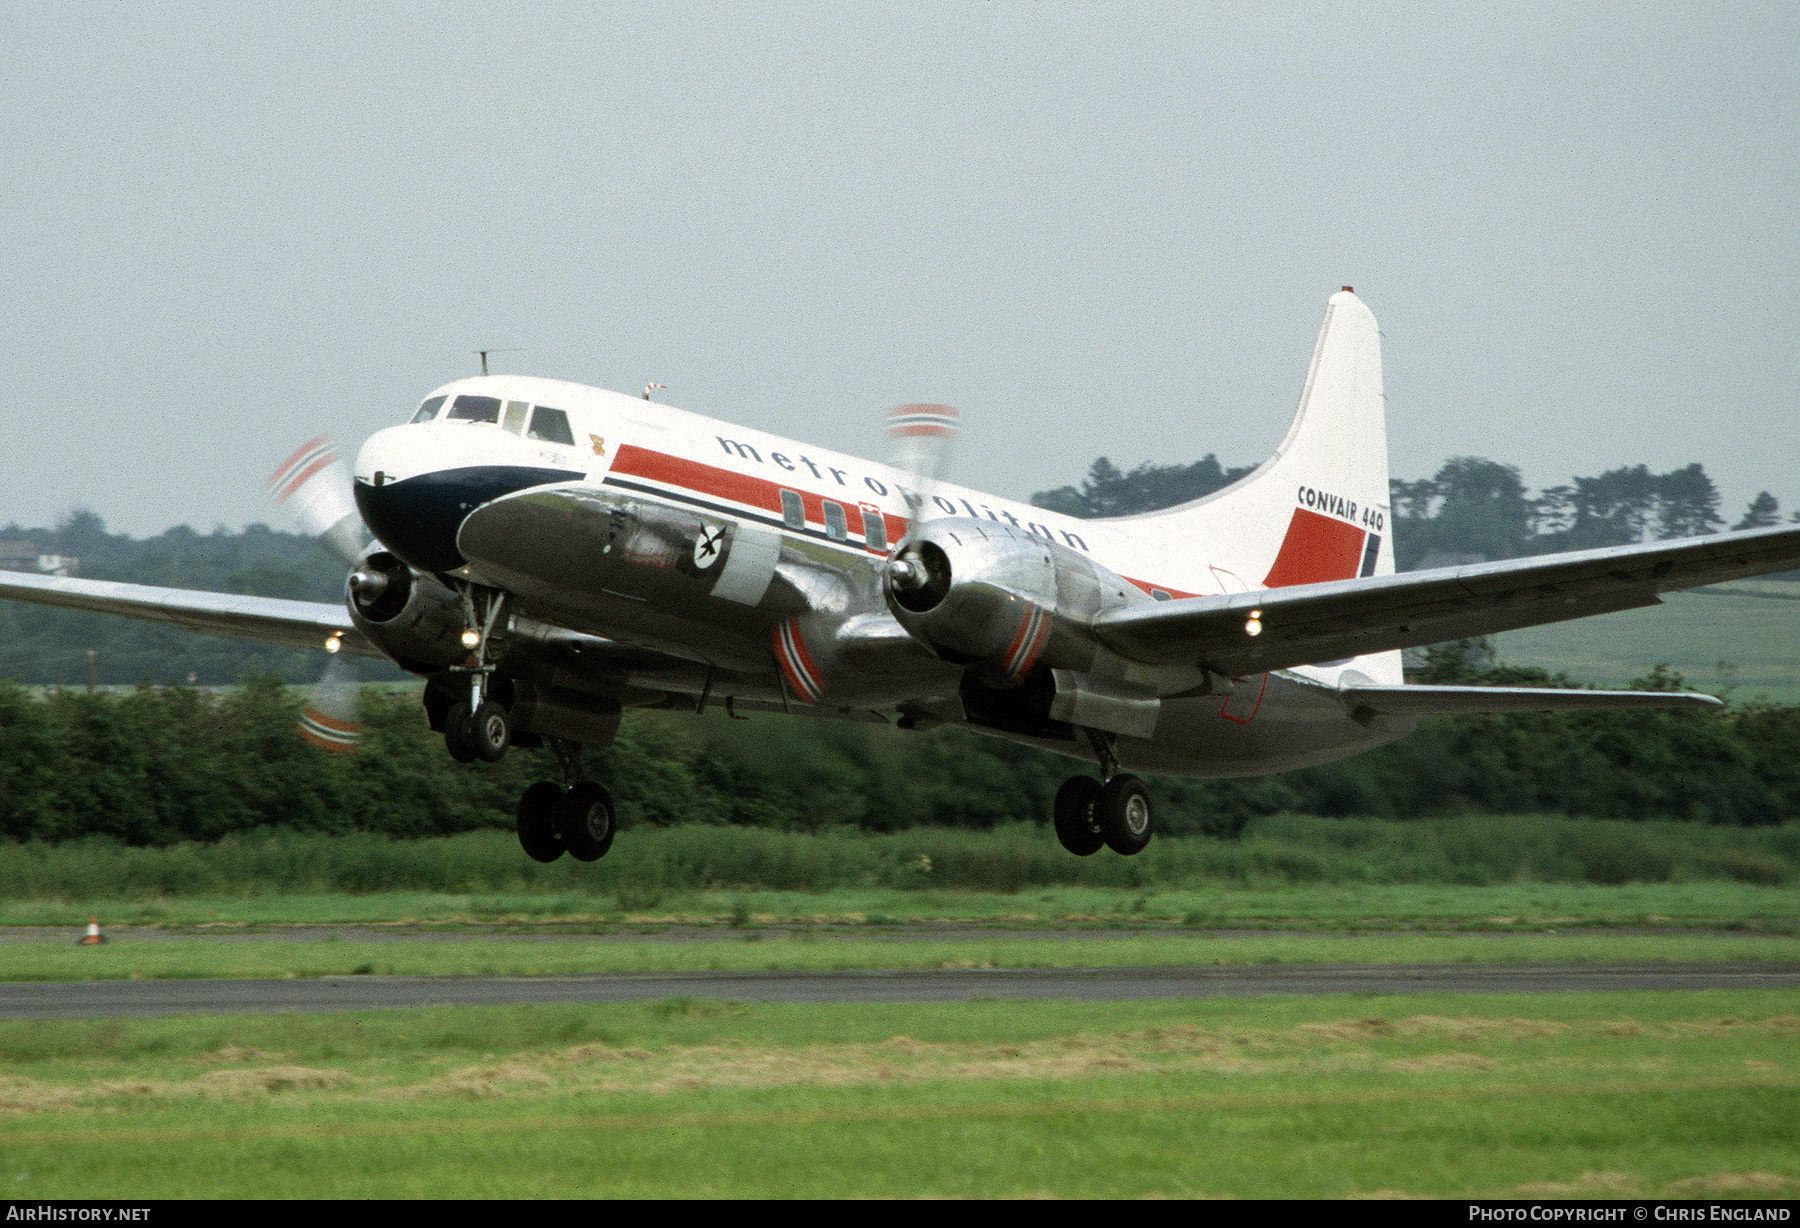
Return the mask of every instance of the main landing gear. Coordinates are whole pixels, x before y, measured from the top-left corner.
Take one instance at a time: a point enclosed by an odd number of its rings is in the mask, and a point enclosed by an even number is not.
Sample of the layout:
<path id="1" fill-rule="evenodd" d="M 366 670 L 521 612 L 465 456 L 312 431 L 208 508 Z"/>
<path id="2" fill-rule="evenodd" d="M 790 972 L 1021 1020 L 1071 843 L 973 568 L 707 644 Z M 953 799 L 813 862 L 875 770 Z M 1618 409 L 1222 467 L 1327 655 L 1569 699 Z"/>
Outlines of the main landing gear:
<path id="1" fill-rule="evenodd" d="M 1120 772 L 1110 734 L 1087 730 L 1103 771 L 1104 783 L 1088 776 L 1073 776 L 1060 787 L 1053 806 L 1053 823 L 1058 840 L 1068 851 L 1078 856 L 1090 856 L 1104 845 L 1123 855 L 1135 855 L 1147 846 L 1153 833 L 1152 805 L 1146 787 L 1136 776 Z"/>
<path id="2" fill-rule="evenodd" d="M 595 781 L 580 779 L 580 744 L 560 738 L 548 739 L 562 766 L 567 786 L 541 781 L 524 790 L 516 811 L 518 841 L 528 856 L 540 862 L 551 862 L 566 853 L 579 861 L 596 861 L 611 848 L 615 832 L 615 815 L 612 800 L 606 789 Z"/>

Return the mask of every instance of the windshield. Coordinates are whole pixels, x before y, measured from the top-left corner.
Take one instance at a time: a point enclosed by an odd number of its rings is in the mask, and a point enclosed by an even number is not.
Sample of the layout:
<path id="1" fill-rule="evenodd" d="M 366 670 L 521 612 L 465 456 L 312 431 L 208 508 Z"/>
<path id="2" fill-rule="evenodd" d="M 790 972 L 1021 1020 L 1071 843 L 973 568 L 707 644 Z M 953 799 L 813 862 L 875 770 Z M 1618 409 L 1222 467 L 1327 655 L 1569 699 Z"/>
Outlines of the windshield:
<path id="1" fill-rule="evenodd" d="M 474 422 L 496 423 L 499 418 L 501 402 L 498 398 L 469 395 L 462 395 L 457 397 L 452 406 L 445 416 L 445 420 L 460 420 Z"/>

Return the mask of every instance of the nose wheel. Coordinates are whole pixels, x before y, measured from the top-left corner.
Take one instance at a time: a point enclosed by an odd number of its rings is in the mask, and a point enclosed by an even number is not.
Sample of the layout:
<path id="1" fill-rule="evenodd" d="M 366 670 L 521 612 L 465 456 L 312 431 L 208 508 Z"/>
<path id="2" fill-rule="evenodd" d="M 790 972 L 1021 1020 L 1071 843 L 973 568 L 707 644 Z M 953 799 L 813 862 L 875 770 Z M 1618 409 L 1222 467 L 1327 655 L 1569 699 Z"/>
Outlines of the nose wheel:
<path id="1" fill-rule="evenodd" d="M 443 732 L 448 753 L 459 762 L 499 762 L 513 739 L 506 708 L 490 699 L 488 684 L 504 644 L 499 632 L 504 620 L 507 593 L 479 588 L 469 584 L 459 584 L 465 623 L 464 643 L 472 652 L 466 664 L 450 672 L 467 674 L 469 681 L 468 700 L 454 704 L 444 718 Z"/>
<path id="2" fill-rule="evenodd" d="M 490 700 L 482 700 L 472 711 L 469 703 L 459 703 L 453 706 L 445 719 L 444 737 L 449 754 L 459 762 L 499 762 L 511 743 L 511 729 L 506 710 Z"/>

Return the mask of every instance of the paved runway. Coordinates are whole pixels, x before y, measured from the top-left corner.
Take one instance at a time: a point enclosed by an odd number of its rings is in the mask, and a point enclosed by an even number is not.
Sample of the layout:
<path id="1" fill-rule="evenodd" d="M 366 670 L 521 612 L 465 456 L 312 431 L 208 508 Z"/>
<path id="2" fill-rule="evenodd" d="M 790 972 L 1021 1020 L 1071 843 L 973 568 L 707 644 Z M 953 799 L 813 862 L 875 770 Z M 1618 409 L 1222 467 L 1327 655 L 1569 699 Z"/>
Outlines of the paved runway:
<path id="1" fill-rule="evenodd" d="M 428 977 L 352 976 L 299 980 L 203 980 L 0 983 L 0 1019 L 76 1018 L 288 1011 L 311 1012 L 422 1006 L 639 1002 L 685 997 L 764 1002 L 953 1002 L 980 999 L 1109 1001 L 1223 996 L 1667 990 L 1770 988 L 1800 991 L 1800 963 L 1744 962 L 1677 964 L 1326 965 L 1279 967 L 1165 967 L 837 972 L 716 972 L 524 977 Z"/>

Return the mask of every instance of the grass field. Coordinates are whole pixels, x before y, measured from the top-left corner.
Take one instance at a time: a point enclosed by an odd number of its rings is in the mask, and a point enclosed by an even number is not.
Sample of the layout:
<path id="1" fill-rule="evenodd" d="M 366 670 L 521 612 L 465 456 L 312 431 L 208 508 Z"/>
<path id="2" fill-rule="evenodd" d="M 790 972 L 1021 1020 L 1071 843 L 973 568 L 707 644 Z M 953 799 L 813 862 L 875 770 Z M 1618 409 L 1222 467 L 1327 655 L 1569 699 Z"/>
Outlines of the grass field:
<path id="1" fill-rule="evenodd" d="M 1464 995 L 812 1006 L 706 1001 L 0 1023 L 0 1179 L 15 1199 L 152 1198 L 980 1197 L 1789 1198 L 1800 1196 L 1800 1021 L 1791 992 L 1710 991 L 1649 994 Z M 0 979 L 534 973 L 732 969 L 1372 962 L 1800 959 L 1800 890 L 1790 886 L 1704 881 L 1617 885 L 1517 882 L 1487 886 L 1356 884 L 1162 891 L 1072 886 L 1006 893 L 930 889 L 674 893 L 656 910 L 583 914 L 597 897 L 576 893 L 167 897 L 162 925 L 82 948 L 69 933 L 0 943 Z M 295 937 L 281 922 L 413 922 L 378 942 Z M 934 920 L 962 937 L 921 936 Z"/>
<path id="2" fill-rule="evenodd" d="M 1072 1197 L 1793 1198 L 1800 1190 L 1800 1022 L 1788 993 L 1719 992 L 1225 1000 L 1165 1003 L 790 1007 L 684 1000 L 632 1006 L 440 1009 L 331 1015 L 0 1024 L 0 1178 L 14 1199 L 257 1197 Z"/>
<path id="3" fill-rule="evenodd" d="M 273 978 L 361 975 L 517 975 L 728 970 L 1320 963 L 1800 959 L 1800 887 L 1706 881 L 1644 884 L 1512 883 L 1483 886 L 1366 884 L 1154 890 L 1062 887 L 1012 893 L 945 890 L 842 889 L 822 892 L 674 891 L 656 908 L 623 913 L 610 896 L 389 893 L 144 899 L 106 916 L 112 940 L 98 947 L 76 945 L 93 901 L 12 901 L 0 913 L 5 925 L 67 928 L 0 941 L 0 981 Z M 363 935 L 318 935 L 304 926 L 361 925 Z M 963 931 L 936 935 L 934 925 Z"/>
<path id="4" fill-rule="evenodd" d="M 1194 929 L 1281 929 L 1285 931 L 1565 931 L 1587 927 L 1693 927 L 1800 934 L 1800 885 L 1747 882 L 1514 882 L 1473 886 L 1435 882 L 1328 882 L 1287 886 L 1175 886 L 1171 888 L 1111 888 L 1060 886 L 1009 891 L 945 888 L 839 888 L 805 892 L 762 889 L 666 889 L 627 908 L 613 891 L 253 893 L 242 895 L 151 895 L 0 900 L 0 927 L 68 926 L 73 937 L 92 915 L 109 927 L 152 927 L 168 931 L 199 928 L 250 933 L 267 926 L 366 926 L 370 924 L 624 933 L 680 926 L 743 927 L 759 926 L 880 928 L 922 922 L 1000 922 L 1018 929 L 1134 928 L 1153 933 Z"/>
<path id="5" fill-rule="evenodd" d="M 1727 696 L 1734 702 L 1800 703 L 1800 583 L 1753 580 L 1724 588 L 1667 594 L 1664 605 L 1509 632 L 1492 637 L 1499 659 L 1511 665 L 1540 667 L 1586 684 L 1619 687 L 1648 674 L 1657 663 L 1673 666 L 1693 688 Z"/>
<path id="6" fill-rule="evenodd" d="M 711 971 L 1002 968 L 1078 968 L 1107 966 L 1670 961 L 1800 961 L 1800 936 L 1755 934 L 1728 937 L 1661 934 L 1577 933 L 1566 934 L 1338 935 L 1214 932 L 1191 936 L 1025 937 L 990 935 L 942 939 L 806 933 L 765 938 L 756 933 L 722 941 L 668 941 L 567 936 L 502 937 L 468 941 L 285 941 L 265 936 L 227 942 L 206 939 L 113 943 L 99 950 L 63 943 L 0 945 L 0 981 L 168 979 L 282 979 L 361 975 L 456 976 L 512 976 Z"/>
<path id="7" fill-rule="evenodd" d="M 1528 816 L 1463 816 L 1407 821 L 1274 815 L 1253 820 L 1241 838 L 1160 837 L 1138 856 L 1070 857 L 1040 825 L 1021 823 L 980 830 L 924 827 L 891 832 L 840 830 L 811 833 L 705 824 L 631 828 L 603 861 L 538 863 L 523 857 L 511 833 L 491 830 L 405 841 L 374 834 L 270 834 L 251 839 L 132 848 L 108 840 L 0 842 L 0 924 L 76 923 L 95 913 L 105 921 L 252 920 L 352 920 L 369 915 L 359 899 L 407 895 L 436 915 L 620 915 L 718 909 L 693 902 L 741 893 L 822 902 L 800 911 L 905 915 L 927 900 L 952 901 L 979 894 L 1007 915 L 1131 911 L 1172 920 L 1207 911 L 1212 903 L 1294 888 L 1354 899 L 1365 917 L 1394 917 L 1469 885 L 1519 891 L 1518 907 L 1479 905 L 1468 916 L 1563 915 L 1565 906 L 1546 902 L 1589 887 L 1676 888 L 1675 898 L 1745 886 L 1781 886 L 1800 879 L 1800 824 L 1754 827 Z M 342 913 L 280 917 L 269 901 L 300 898 Z M 1066 905 L 1086 892 L 1092 907 Z"/>

